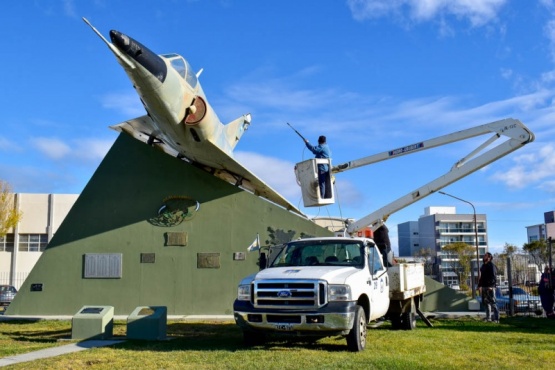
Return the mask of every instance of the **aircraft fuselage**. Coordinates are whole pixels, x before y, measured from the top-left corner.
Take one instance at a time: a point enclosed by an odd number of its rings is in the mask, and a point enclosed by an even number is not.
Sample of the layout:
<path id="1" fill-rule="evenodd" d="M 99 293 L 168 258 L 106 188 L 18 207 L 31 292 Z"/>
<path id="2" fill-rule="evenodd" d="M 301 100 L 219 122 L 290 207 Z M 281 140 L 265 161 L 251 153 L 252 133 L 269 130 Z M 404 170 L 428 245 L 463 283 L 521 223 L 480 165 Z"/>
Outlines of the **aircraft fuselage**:
<path id="1" fill-rule="evenodd" d="M 212 162 L 209 149 L 204 148 L 203 142 L 208 141 L 217 146 L 229 156 L 233 156 L 233 149 L 236 143 L 227 136 L 227 132 L 212 108 L 208 103 L 197 77 L 188 62 L 181 56 L 177 54 L 157 55 L 145 46 L 128 36 L 112 29 L 110 36 L 113 45 L 123 54 L 125 58 L 116 55 L 119 62 L 132 82 L 149 116 L 158 128 L 146 134 L 165 142 L 182 156 L 196 162 L 217 168 L 222 168 L 221 164 Z M 237 141 L 250 123 L 246 121 L 240 127 L 240 133 L 235 135 Z"/>

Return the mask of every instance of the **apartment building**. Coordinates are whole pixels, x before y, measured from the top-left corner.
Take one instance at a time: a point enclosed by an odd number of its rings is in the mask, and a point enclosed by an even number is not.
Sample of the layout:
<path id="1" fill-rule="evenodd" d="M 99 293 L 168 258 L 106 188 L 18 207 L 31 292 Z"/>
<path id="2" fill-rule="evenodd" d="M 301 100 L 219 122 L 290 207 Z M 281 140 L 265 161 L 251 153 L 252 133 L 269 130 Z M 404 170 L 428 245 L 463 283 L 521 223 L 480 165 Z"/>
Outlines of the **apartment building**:
<path id="1" fill-rule="evenodd" d="M 480 259 L 488 249 L 487 236 L 487 219 L 485 214 L 456 214 L 456 207 L 425 207 L 424 215 L 420 216 L 418 221 L 409 221 L 398 225 L 398 232 L 400 257 L 417 255 L 424 249 L 429 249 L 436 258 L 434 269 L 437 280 L 447 285 L 456 285 L 460 284 L 458 273 L 458 257 L 443 251 L 443 247 L 460 241 L 476 248 L 476 239 L 478 243 L 478 248 Z M 474 276 L 477 276 L 477 267 L 473 263 Z"/>

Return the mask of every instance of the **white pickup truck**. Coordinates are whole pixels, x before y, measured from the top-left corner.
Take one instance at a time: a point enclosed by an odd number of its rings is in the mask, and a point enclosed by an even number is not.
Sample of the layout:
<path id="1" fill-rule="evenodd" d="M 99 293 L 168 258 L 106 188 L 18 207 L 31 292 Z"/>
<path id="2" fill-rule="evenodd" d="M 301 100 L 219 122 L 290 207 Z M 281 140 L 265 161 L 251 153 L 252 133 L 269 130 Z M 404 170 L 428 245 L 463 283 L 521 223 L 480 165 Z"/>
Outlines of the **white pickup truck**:
<path id="1" fill-rule="evenodd" d="M 262 258 L 261 271 L 243 279 L 238 286 L 238 296 L 234 303 L 234 319 L 243 330 L 245 344 L 252 345 L 264 343 L 266 333 L 276 333 L 322 337 L 340 335 L 346 336 L 348 348 L 352 351 L 362 351 L 366 344 L 367 325 L 371 322 L 383 318 L 389 318 L 394 328 L 411 330 L 415 327 L 416 315 L 425 290 L 423 264 L 399 264 L 389 268 L 373 240 L 366 238 L 329 237 L 302 239 L 292 241 L 271 251 L 267 267 Z"/>

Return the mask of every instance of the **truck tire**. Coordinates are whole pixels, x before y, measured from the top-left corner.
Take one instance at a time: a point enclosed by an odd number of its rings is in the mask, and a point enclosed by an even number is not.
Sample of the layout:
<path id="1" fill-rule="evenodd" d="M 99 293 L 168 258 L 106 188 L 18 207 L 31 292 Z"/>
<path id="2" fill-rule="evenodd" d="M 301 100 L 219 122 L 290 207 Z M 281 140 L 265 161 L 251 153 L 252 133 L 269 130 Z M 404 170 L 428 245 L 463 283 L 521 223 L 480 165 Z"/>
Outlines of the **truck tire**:
<path id="1" fill-rule="evenodd" d="M 366 345 L 367 325 L 365 313 L 363 308 L 358 304 L 355 309 L 355 315 L 353 327 L 350 331 L 346 338 L 347 342 L 348 349 L 353 352 L 358 352 L 364 350 Z"/>
<path id="2" fill-rule="evenodd" d="M 401 322 L 402 322 L 401 326 L 403 330 L 412 330 L 416 328 L 416 314 L 413 312 L 407 311 L 409 312 L 404 312 L 401 317 Z"/>
<path id="3" fill-rule="evenodd" d="M 402 328 L 402 319 L 400 314 L 396 313 L 393 313 L 390 315 L 390 319 L 393 331 L 394 330 L 398 330 Z"/>
<path id="4" fill-rule="evenodd" d="M 245 330 L 243 332 L 243 339 L 244 345 L 250 347 L 258 345 L 263 345 L 265 342 L 265 334 L 263 333 Z"/>

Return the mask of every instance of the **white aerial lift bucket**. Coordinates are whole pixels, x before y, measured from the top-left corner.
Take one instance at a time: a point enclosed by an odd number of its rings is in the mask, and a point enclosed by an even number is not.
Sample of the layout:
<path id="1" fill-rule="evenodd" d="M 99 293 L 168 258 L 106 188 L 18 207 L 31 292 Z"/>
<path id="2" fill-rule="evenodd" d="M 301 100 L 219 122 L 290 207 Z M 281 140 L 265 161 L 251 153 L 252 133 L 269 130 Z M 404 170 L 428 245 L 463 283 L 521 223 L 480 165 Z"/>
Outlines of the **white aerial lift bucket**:
<path id="1" fill-rule="evenodd" d="M 310 159 L 296 164 L 295 168 L 295 172 L 298 184 L 300 185 L 303 199 L 304 207 L 310 207 L 326 205 L 335 203 L 334 192 L 331 173 L 331 159 L 319 159 Z M 328 177 L 326 180 L 326 186 L 328 187 L 331 197 L 327 198 L 323 198 L 320 193 L 318 178 L 318 164 L 328 164 L 330 169 L 328 173 Z"/>

